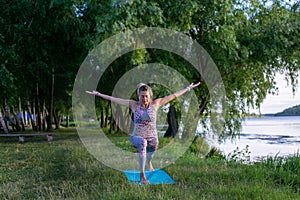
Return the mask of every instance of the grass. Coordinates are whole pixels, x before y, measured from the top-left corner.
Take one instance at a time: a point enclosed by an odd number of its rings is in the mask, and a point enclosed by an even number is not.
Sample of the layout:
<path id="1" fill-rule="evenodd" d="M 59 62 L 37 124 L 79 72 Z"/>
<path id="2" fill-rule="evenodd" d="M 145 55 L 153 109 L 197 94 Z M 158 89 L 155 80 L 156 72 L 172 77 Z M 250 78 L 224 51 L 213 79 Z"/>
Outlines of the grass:
<path id="1" fill-rule="evenodd" d="M 17 138 L 0 138 L 0 199 L 223 199 L 300 199 L 300 159 L 299 154 L 287 159 L 279 158 L 269 158 L 264 161 L 246 165 L 236 161 L 228 161 L 214 157 L 205 159 L 201 158 L 195 153 L 188 152 L 175 162 L 164 169 L 177 183 L 173 185 L 157 185 L 141 186 L 129 183 L 123 173 L 107 167 L 90 155 L 82 144 L 74 129 L 62 129 L 55 135 L 52 143 L 47 142 L 45 138 L 39 137 L 26 138 L 25 143 L 19 143 Z M 128 136 L 115 136 L 110 139 L 120 146 L 133 150 L 130 145 Z"/>

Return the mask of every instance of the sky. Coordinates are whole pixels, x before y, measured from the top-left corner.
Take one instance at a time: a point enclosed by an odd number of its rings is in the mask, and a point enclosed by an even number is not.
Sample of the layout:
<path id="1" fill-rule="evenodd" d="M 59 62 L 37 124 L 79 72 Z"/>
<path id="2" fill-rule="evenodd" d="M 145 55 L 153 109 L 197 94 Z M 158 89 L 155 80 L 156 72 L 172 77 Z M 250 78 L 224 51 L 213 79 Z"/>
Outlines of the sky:
<path id="1" fill-rule="evenodd" d="M 292 88 L 292 87 L 288 85 L 286 81 L 284 79 L 284 75 L 277 74 L 276 77 L 277 86 L 279 90 L 278 95 L 268 95 L 261 106 L 261 112 L 262 114 L 282 112 L 284 109 L 298 105 L 300 105 L 300 76 L 298 79 L 298 86 L 296 90 L 295 95 L 293 95 Z"/>

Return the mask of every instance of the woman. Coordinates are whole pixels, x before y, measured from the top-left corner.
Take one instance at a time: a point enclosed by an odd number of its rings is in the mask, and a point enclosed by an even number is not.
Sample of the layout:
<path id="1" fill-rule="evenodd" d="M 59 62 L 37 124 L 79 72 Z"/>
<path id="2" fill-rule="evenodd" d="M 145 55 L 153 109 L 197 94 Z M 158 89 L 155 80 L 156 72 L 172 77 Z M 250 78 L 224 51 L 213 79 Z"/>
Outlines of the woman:
<path id="1" fill-rule="evenodd" d="M 154 154 L 158 147 L 158 137 L 156 127 L 156 112 L 159 107 L 167 103 L 189 91 L 195 87 L 199 86 L 201 82 L 195 83 L 197 84 L 192 83 L 187 87 L 183 89 L 165 97 L 156 99 L 152 101 L 152 97 L 153 95 L 151 87 L 145 84 L 140 84 L 137 89 L 138 101 L 127 99 L 116 98 L 108 95 L 102 94 L 97 91 L 86 91 L 86 93 L 95 95 L 118 104 L 126 106 L 130 108 L 134 114 L 134 129 L 130 137 L 130 140 L 133 145 L 138 148 L 139 156 L 138 156 L 140 171 L 140 182 L 145 184 L 149 184 L 149 182 L 146 178 L 145 173 L 145 166 L 147 161 L 147 163 L 151 172 L 154 169 L 151 162 Z"/>

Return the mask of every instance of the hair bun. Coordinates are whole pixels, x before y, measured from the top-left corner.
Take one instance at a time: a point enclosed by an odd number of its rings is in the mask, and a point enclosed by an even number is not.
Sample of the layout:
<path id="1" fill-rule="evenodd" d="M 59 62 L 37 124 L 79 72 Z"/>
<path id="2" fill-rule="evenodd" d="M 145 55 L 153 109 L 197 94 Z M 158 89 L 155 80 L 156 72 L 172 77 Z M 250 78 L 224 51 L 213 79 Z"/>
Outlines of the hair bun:
<path id="1" fill-rule="evenodd" d="M 142 86 L 147 84 L 143 83 L 139 83 L 137 86 L 138 89 Z"/>

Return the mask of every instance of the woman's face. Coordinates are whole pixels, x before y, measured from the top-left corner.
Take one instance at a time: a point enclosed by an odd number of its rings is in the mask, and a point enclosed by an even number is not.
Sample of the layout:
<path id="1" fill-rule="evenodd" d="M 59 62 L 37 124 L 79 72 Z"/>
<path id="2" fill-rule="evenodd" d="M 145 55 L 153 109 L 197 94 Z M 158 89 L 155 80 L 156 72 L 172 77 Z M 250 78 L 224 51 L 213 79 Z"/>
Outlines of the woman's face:
<path id="1" fill-rule="evenodd" d="M 149 91 L 141 91 L 139 94 L 139 100 L 143 105 L 148 106 L 150 102 L 151 99 Z"/>

